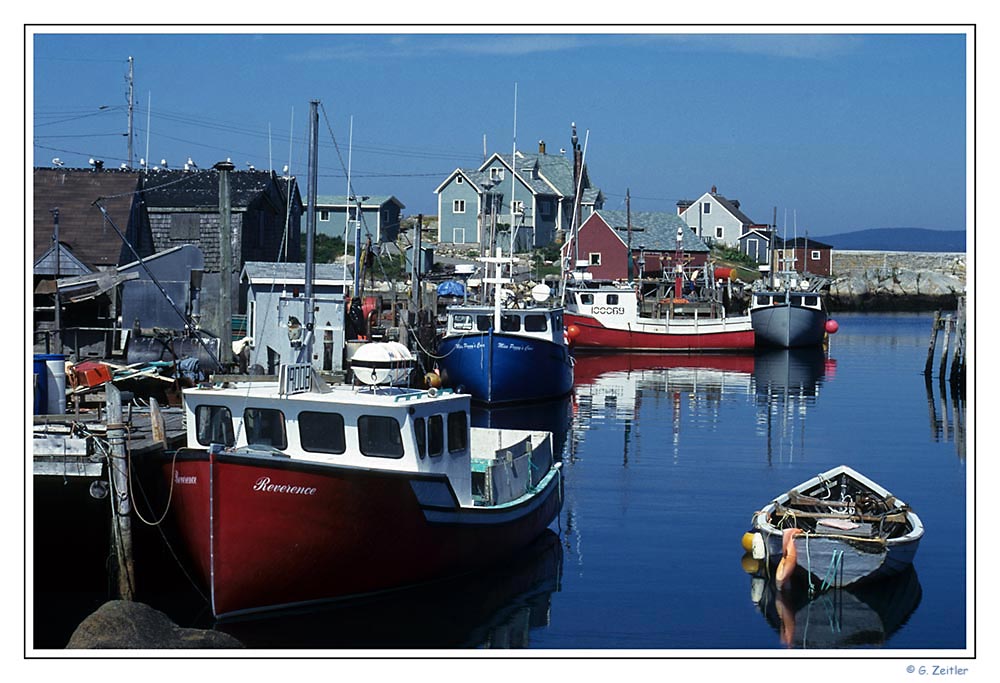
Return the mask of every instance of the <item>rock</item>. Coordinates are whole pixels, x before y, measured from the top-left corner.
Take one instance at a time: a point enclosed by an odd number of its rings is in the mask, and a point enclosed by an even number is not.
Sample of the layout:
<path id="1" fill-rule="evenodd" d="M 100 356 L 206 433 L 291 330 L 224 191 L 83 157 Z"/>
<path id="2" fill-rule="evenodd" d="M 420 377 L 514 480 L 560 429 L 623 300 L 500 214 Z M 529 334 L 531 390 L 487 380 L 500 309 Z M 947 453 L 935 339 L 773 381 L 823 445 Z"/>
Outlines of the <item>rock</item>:
<path id="1" fill-rule="evenodd" d="M 107 602 L 82 622 L 73 633 L 67 645 L 68 649 L 169 649 L 214 648 L 234 649 L 244 647 L 238 640 L 227 634 L 217 631 L 177 627 L 164 613 L 138 602 L 116 600 Z"/>

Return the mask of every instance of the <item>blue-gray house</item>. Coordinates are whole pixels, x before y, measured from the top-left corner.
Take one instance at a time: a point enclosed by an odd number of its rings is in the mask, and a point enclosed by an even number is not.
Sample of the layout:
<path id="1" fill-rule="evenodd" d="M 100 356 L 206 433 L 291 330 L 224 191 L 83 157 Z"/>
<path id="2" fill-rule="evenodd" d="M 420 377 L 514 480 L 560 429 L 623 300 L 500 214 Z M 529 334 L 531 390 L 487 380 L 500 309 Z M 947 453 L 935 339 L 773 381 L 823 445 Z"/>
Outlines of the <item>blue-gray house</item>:
<path id="1" fill-rule="evenodd" d="M 574 130 L 572 156 L 546 153 L 545 142 L 539 142 L 537 155 L 518 151 L 513 155 L 494 154 L 476 169 L 457 168 L 435 190 L 438 200 L 439 241 L 445 244 L 476 245 L 483 249 L 499 246 L 508 252 L 513 240 L 515 251 L 521 252 L 560 241 L 573 225 L 574 198 L 579 184 L 581 198 L 578 225 L 603 205 L 604 197 L 598 188 L 592 188 Z"/>
<path id="2" fill-rule="evenodd" d="M 369 235 L 373 243 L 395 241 L 399 231 L 402 211 L 405 207 L 395 196 L 358 196 L 351 199 L 345 195 L 333 195 L 331 196 L 318 196 L 316 200 L 316 228 L 318 233 L 334 237 L 345 237 L 345 232 L 349 230 L 348 241 L 353 240 L 356 221 L 360 220 L 360 231 L 362 243 Z"/>

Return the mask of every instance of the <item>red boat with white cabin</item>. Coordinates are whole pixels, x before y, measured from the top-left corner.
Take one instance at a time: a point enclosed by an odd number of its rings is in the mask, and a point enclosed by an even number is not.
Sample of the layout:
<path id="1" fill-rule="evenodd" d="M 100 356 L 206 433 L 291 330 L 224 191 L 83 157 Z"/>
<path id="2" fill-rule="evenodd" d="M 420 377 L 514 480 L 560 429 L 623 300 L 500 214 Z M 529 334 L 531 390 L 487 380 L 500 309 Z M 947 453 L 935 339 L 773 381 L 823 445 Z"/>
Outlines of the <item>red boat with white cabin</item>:
<path id="1" fill-rule="evenodd" d="M 373 343 L 356 354 L 355 366 L 373 356 L 372 370 L 356 373 L 373 384 L 328 386 L 307 364 L 283 367 L 279 382 L 252 382 L 240 386 L 191 388 L 184 392 L 189 447 L 163 455 L 158 467 L 170 490 L 170 512 L 199 578 L 209 588 L 212 613 L 218 618 L 380 592 L 455 575 L 486 566 L 533 542 L 549 525 L 561 510 L 561 464 L 553 458 L 551 433 L 470 427 L 470 396 L 450 392 L 385 385 L 387 362 L 398 349 Z"/>
<path id="2" fill-rule="evenodd" d="M 640 294 L 639 287 L 624 283 L 584 283 L 567 286 L 564 321 L 569 339 L 575 350 L 618 350 L 663 352 L 750 351 L 755 347 L 755 337 L 749 315 L 728 316 L 722 303 L 715 300 L 700 301 L 674 295 L 671 290 Z"/>

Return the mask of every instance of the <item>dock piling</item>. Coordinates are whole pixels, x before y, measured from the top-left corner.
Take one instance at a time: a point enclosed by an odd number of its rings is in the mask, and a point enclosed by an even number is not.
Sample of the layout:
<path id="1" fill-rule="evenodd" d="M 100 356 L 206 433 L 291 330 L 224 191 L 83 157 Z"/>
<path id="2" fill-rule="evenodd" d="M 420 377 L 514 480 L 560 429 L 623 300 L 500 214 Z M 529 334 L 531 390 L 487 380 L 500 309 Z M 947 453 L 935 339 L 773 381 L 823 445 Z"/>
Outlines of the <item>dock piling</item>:
<path id="1" fill-rule="evenodd" d="M 946 376 L 955 391 L 964 389 L 966 349 L 966 304 L 964 296 L 958 299 L 958 307 L 955 315 L 942 315 L 941 311 L 936 312 L 932 327 L 924 370 L 924 375 L 929 379 L 932 375 L 938 335 L 943 329 L 943 341 L 938 370 L 939 382 L 944 383 Z M 951 364 L 950 373 L 948 372 L 949 352 L 951 353 Z M 954 341 L 951 340 L 954 332 Z"/>
<path id="2" fill-rule="evenodd" d="M 110 448 L 109 466 L 113 488 L 112 519 L 112 545 L 117 559 L 118 575 L 118 590 L 121 600 L 134 600 L 134 567 L 131 522 L 131 507 L 128 483 L 128 464 L 125 447 L 126 431 L 123 419 L 122 398 L 121 393 L 112 383 L 108 383 L 105 388 L 107 408 L 107 437 Z"/>

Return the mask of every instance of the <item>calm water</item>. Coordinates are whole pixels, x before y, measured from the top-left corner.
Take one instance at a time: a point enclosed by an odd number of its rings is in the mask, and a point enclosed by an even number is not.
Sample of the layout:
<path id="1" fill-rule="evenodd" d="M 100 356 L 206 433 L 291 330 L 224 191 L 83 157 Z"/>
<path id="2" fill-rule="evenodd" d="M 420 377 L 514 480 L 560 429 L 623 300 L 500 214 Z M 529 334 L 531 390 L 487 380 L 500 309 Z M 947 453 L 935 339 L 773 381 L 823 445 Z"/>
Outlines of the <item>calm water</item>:
<path id="1" fill-rule="evenodd" d="M 535 648 L 542 649 L 679 651 L 849 647 L 871 649 L 962 650 L 973 645 L 967 629 L 967 484 L 972 478 L 965 447 L 965 404 L 922 377 L 932 315 L 842 314 L 828 354 L 777 352 L 744 356 L 692 357 L 632 355 L 578 357 L 574 395 L 565 401 L 507 411 L 479 411 L 478 422 L 555 429 L 564 460 L 565 502 L 558 524 L 530 550 L 494 571 L 407 593 L 311 613 L 217 625 L 253 648 Z M 790 487 L 841 462 L 851 465 L 898 495 L 919 513 L 927 529 L 912 572 L 861 593 L 834 591 L 810 602 L 800 595 L 781 620 L 768 590 L 755 604 L 740 542 L 755 510 Z M 147 586 L 140 598 L 170 614 L 180 625 L 210 627 L 202 600 L 163 552 L 139 582 Z M 36 619 L 51 612 L 61 614 L 35 630 L 36 647 L 62 647 L 73 625 L 108 596 L 97 591 L 53 594 L 36 591 Z"/>

